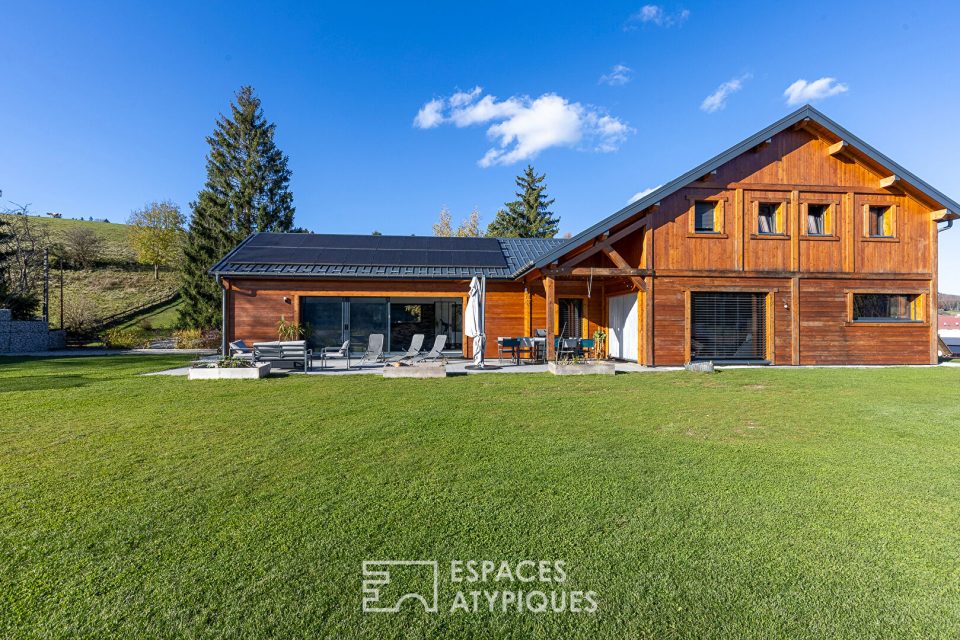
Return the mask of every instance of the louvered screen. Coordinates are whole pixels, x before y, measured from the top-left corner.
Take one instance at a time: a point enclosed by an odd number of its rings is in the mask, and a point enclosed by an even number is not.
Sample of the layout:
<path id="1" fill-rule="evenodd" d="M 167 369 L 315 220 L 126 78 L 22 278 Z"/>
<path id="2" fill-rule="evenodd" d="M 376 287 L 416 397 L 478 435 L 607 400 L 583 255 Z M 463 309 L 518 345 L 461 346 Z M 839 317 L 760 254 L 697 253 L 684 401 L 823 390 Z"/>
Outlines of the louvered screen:
<path id="1" fill-rule="evenodd" d="M 766 360 L 766 293 L 693 292 L 691 296 L 691 358 L 701 360 Z"/>

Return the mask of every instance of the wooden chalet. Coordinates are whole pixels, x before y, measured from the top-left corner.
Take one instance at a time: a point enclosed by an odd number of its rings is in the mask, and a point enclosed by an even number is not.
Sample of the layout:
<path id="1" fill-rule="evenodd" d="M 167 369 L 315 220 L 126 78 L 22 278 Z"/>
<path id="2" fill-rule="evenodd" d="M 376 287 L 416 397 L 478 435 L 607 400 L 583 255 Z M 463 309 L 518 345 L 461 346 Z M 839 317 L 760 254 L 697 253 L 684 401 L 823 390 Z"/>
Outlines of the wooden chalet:
<path id="1" fill-rule="evenodd" d="M 412 333 L 446 333 L 455 351 L 470 357 L 470 343 L 462 338 L 462 311 L 472 275 L 487 276 L 487 356 L 496 356 L 496 337 L 529 336 L 546 329 L 548 350 L 552 350 L 554 336 L 589 337 L 599 328 L 607 332 L 609 356 L 648 365 L 678 365 L 697 360 L 795 365 L 824 364 L 928 364 L 937 362 L 937 236 L 960 216 L 958 204 L 808 105 L 760 132 L 567 240 L 253 234 L 210 270 L 224 288 L 224 339 L 273 340 L 280 316 L 310 325 L 313 346 L 333 346 L 349 338 L 359 348 L 370 333 L 385 333 L 390 350 L 405 350 Z"/>

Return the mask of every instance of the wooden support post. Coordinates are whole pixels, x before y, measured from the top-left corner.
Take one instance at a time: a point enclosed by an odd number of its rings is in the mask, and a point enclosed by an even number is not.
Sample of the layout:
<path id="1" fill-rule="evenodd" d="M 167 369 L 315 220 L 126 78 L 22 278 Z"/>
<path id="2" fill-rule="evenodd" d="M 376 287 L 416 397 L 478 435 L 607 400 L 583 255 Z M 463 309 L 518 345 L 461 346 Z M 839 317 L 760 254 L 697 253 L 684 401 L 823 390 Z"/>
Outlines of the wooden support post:
<path id="1" fill-rule="evenodd" d="M 554 278 L 549 276 L 544 278 L 546 313 L 546 345 L 545 353 L 548 361 L 552 361 L 555 357 L 555 346 L 554 342 L 555 338 L 555 315 L 554 311 L 556 303 L 555 286 L 555 282 Z"/>
<path id="2" fill-rule="evenodd" d="M 791 270 L 797 272 L 800 270 L 800 214 L 799 191 L 794 189 L 791 193 L 791 197 L 788 209 L 789 213 L 788 227 L 790 235 L 791 257 Z"/>
<path id="3" fill-rule="evenodd" d="M 736 264 L 735 269 L 741 272 L 744 268 L 744 192 L 743 188 L 737 188 L 735 192 L 734 208 L 735 224 L 735 235 L 734 239 L 735 255 Z"/>
<path id="4" fill-rule="evenodd" d="M 843 270 L 846 272 L 854 272 L 856 265 L 856 260 L 855 256 L 857 243 L 855 236 L 855 202 L 854 193 L 849 192 L 844 195 L 841 206 L 843 226 L 842 243 L 843 241 Z"/>
<path id="5" fill-rule="evenodd" d="M 524 285 L 523 302 L 523 307 L 524 321 L 523 327 L 524 335 L 530 336 L 533 335 L 532 322 L 532 297 L 530 292 L 529 285 Z"/>
<path id="6" fill-rule="evenodd" d="M 655 307 L 654 294 L 655 279 L 652 275 L 646 278 L 647 288 L 645 298 L 645 308 L 643 311 L 645 314 L 645 338 L 644 345 L 645 351 L 643 364 L 647 366 L 655 366 L 655 347 L 654 343 L 655 317 L 654 311 Z"/>
<path id="7" fill-rule="evenodd" d="M 800 282 L 799 277 L 792 277 L 791 282 L 791 361 L 794 366 L 801 364 L 800 363 Z"/>

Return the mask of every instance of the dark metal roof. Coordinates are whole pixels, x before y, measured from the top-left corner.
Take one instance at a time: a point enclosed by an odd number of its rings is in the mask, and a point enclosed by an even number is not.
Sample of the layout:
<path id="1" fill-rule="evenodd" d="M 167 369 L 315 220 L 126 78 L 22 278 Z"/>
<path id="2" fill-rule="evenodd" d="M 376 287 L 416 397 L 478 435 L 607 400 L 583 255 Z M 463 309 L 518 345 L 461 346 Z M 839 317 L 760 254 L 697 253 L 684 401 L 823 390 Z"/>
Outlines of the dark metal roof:
<path id="1" fill-rule="evenodd" d="M 529 268 L 540 254 L 552 250 L 567 241 L 557 239 L 485 238 L 451 238 L 408 236 L 378 236 L 310 234 L 253 233 L 209 271 L 218 275 L 274 277 L 321 277 L 340 278 L 349 277 L 427 279 L 466 279 L 478 274 L 497 279 L 510 279 Z"/>
<path id="2" fill-rule="evenodd" d="M 806 105 L 768 127 L 625 207 L 568 240 L 570 250 L 592 239 L 616 225 L 627 220 L 694 181 L 793 125 L 808 119 L 830 131 L 854 148 L 902 179 L 953 213 L 960 213 L 960 205 L 847 130 L 810 105 Z M 540 255 L 533 266 L 541 268 L 559 259 L 568 249 L 558 248 Z"/>

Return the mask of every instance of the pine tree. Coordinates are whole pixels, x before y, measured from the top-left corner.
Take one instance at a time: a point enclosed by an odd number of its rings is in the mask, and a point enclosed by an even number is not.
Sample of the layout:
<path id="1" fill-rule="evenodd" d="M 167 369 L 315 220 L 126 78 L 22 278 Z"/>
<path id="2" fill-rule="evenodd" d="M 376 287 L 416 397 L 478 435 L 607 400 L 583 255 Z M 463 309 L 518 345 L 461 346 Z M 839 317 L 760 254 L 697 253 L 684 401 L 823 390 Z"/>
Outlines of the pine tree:
<path id="1" fill-rule="evenodd" d="M 193 328 L 211 328 L 220 325 L 220 288 L 207 271 L 224 255 L 252 232 L 286 232 L 292 228 L 294 215 L 293 196 L 289 189 L 290 172 L 287 158 L 274 143 L 275 124 L 267 122 L 263 115 L 260 100 L 249 86 L 244 86 L 238 92 L 229 117 L 220 114 L 212 135 L 206 138 L 210 148 L 207 158 L 207 180 L 195 203 L 191 203 L 192 213 L 184 251 L 184 264 L 181 277 L 181 295 L 184 303 L 180 313 L 180 325 Z"/>
<path id="2" fill-rule="evenodd" d="M 555 236 L 559 229 L 559 219 L 549 209 L 555 200 L 549 199 L 545 191 L 545 173 L 537 176 L 532 165 L 528 165 L 524 173 L 516 178 L 516 185 L 520 190 L 516 192 L 517 200 L 505 204 L 505 209 L 500 210 L 487 229 L 487 236 L 498 237 L 550 238 Z"/>

